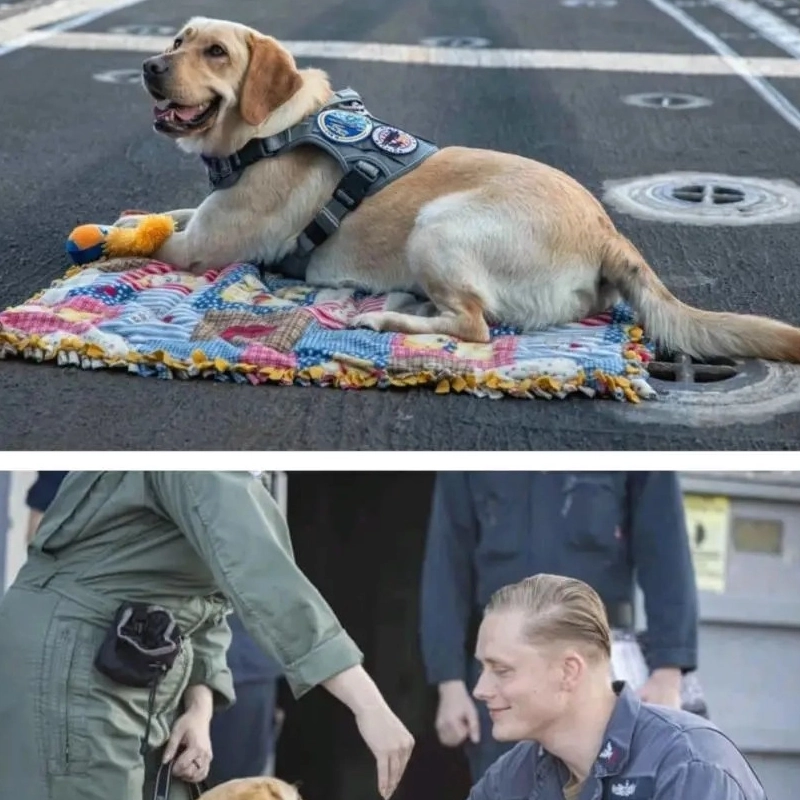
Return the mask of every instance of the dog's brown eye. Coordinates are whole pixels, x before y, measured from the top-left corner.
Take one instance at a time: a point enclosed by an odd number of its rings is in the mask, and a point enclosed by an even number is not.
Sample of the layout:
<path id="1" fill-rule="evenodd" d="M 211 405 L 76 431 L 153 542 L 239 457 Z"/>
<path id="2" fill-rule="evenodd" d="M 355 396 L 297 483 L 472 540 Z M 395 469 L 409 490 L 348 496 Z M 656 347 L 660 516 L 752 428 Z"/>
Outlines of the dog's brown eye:
<path id="1" fill-rule="evenodd" d="M 184 40 L 180 37 L 179 37 L 174 40 L 173 44 L 173 48 L 177 50 L 181 45 L 183 41 Z"/>
<path id="2" fill-rule="evenodd" d="M 226 52 L 220 45 L 214 44 L 207 48 L 206 52 L 209 56 L 214 57 L 222 57 L 228 54 Z"/>

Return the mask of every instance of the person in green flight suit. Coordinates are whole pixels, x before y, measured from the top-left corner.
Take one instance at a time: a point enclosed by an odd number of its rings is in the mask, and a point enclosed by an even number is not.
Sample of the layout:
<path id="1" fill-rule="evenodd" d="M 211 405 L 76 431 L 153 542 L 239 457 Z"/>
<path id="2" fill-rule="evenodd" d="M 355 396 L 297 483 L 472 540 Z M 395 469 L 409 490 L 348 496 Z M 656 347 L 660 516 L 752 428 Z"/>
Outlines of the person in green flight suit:
<path id="1" fill-rule="evenodd" d="M 228 707 L 235 699 L 225 653 L 231 636 L 226 617 L 232 608 L 256 642 L 279 662 L 296 698 L 319 684 L 352 710 L 360 734 L 376 758 L 379 790 L 384 799 L 394 792 L 410 757 L 414 741 L 361 665 L 364 657 L 319 593 L 295 564 L 288 527 L 266 486 L 249 472 L 166 472 L 71 472 L 64 480 L 30 544 L 27 561 L 0 603 L 0 710 L 5 733 L 0 751 L 0 797 L 36 800 L 150 800 L 160 764 L 174 757 L 170 800 L 189 797 L 190 785 L 206 778 L 212 756 L 208 729 L 213 710 Z M 121 684 L 96 667 L 96 657 L 110 634 L 120 606 L 134 602 L 171 612 L 180 632 L 179 654 L 154 689 Z"/>

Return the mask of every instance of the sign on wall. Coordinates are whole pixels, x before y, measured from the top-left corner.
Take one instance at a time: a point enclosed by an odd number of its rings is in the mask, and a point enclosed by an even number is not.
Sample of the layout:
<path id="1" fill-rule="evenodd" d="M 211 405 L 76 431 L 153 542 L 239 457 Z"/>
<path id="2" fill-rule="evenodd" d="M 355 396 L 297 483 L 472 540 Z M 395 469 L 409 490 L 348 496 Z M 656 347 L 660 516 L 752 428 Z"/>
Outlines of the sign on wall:
<path id="1" fill-rule="evenodd" d="M 730 519 L 730 501 L 728 497 L 686 494 L 684 500 L 687 527 L 698 590 L 721 593 L 725 591 Z"/>

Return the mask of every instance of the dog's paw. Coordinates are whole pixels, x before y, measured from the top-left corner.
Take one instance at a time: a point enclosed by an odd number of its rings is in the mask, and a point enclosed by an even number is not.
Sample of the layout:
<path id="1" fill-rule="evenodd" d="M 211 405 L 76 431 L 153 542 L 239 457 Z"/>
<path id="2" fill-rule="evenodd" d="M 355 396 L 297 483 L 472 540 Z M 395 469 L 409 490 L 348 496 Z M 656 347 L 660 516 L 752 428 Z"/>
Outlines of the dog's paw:
<path id="1" fill-rule="evenodd" d="M 379 332 L 383 331 L 384 315 L 382 312 L 367 312 L 354 317 L 351 322 L 351 327 L 358 328 L 367 328 Z"/>
<path id="2" fill-rule="evenodd" d="M 142 219 L 148 215 L 142 214 L 125 214 L 113 223 L 113 227 L 126 228 L 130 229 L 138 227 Z"/>

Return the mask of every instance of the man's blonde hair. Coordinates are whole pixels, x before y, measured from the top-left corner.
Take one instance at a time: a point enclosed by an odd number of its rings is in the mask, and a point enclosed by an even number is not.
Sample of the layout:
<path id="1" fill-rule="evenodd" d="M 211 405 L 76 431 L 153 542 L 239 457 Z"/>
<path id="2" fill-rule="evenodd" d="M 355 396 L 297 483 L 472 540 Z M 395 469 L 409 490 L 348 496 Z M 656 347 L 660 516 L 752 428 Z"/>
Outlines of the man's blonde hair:
<path id="1" fill-rule="evenodd" d="M 556 575 L 541 573 L 501 588 L 492 595 L 485 609 L 485 614 L 500 611 L 521 611 L 525 616 L 524 636 L 528 643 L 536 645 L 560 642 L 573 642 L 585 646 L 587 654 L 602 655 L 610 659 L 611 651 L 611 636 L 605 607 L 598 594 L 587 584 L 577 579 Z"/>

